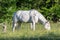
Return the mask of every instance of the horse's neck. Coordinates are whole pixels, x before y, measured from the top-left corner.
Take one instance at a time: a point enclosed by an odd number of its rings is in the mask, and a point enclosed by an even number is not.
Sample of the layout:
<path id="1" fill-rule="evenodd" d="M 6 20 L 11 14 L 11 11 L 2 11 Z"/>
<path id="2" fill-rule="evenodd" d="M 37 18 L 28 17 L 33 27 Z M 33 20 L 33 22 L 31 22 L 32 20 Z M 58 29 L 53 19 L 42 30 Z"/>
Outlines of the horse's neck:
<path id="1" fill-rule="evenodd" d="M 44 16 L 40 13 L 39 12 L 38 18 L 41 23 L 42 21 L 42 24 L 45 24 L 47 21 Z"/>
<path id="2" fill-rule="evenodd" d="M 35 10 L 32 10 L 34 11 L 30 14 L 35 14 L 38 18 L 39 21 L 43 24 L 45 24 L 47 21 L 43 15 L 39 12 Z"/>

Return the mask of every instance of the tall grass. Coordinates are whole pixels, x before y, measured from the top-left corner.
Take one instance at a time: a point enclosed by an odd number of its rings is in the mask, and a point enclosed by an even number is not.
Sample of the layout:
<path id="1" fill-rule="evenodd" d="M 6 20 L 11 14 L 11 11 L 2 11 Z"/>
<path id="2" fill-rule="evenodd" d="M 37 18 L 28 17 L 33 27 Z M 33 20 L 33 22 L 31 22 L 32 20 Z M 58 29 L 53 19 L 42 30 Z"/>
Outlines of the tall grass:
<path id="1" fill-rule="evenodd" d="M 38 23 L 37 25 L 36 23 L 36 30 L 34 31 L 33 32 L 30 28 L 30 24 L 28 23 L 22 23 L 22 24 L 19 30 L 15 30 L 15 32 L 12 32 L 12 25 L 11 24 L 7 24 L 7 31 L 4 33 L 2 30 L 2 26 L 0 26 L 0 40 L 60 40 L 60 23 L 53 23 L 52 21 L 51 26 L 51 30 L 49 31 L 46 30 L 43 25 Z"/>

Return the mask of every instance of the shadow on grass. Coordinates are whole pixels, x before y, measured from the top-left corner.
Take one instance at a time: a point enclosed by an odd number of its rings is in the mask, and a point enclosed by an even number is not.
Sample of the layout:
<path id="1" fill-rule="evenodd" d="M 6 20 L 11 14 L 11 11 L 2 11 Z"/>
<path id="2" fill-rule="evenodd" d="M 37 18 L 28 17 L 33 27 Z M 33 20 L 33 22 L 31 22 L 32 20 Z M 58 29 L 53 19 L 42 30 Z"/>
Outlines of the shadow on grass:
<path id="1" fill-rule="evenodd" d="M 58 35 L 56 35 L 52 33 L 48 34 L 47 34 L 43 36 L 37 37 L 29 37 L 31 38 L 27 37 L 13 37 L 7 38 L 9 37 L 4 38 L 0 38 L 0 40 L 60 40 L 60 36 Z"/>

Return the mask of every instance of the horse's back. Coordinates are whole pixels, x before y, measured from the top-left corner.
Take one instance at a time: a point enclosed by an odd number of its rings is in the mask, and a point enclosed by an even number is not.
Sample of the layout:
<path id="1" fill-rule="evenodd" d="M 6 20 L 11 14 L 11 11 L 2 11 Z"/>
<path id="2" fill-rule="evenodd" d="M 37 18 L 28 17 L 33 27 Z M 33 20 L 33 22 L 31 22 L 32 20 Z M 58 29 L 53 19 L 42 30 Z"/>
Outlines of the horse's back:
<path id="1" fill-rule="evenodd" d="M 32 20 L 33 20 L 37 22 L 38 21 L 38 17 L 35 12 L 37 10 L 20 10 L 16 12 L 15 15 L 16 15 L 18 19 L 16 19 L 22 22 L 32 22 Z M 32 18 L 33 18 L 34 19 L 32 19 Z"/>
<path id="2" fill-rule="evenodd" d="M 31 11 L 26 11 L 20 10 L 16 12 L 15 15 L 16 15 L 18 19 L 16 19 L 22 22 L 28 22 L 30 18 L 30 14 L 29 16 L 30 12 Z"/>

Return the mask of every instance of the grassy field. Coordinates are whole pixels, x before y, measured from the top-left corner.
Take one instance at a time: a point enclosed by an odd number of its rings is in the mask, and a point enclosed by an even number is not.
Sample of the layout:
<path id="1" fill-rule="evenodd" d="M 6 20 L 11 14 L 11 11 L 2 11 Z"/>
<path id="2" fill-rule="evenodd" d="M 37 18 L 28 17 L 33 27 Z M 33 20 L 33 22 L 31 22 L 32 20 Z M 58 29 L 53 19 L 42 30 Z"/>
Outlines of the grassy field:
<path id="1" fill-rule="evenodd" d="M 38 24 L 40 23 L 36 24 L 36 30 L 34 31 L 31 30 L 30 27 L 29 23 L 22 23 L 22 24 L 19 30 L 17 30 L 14 32 L 12 32 L 12 28 L 11 25 L 9 25 L 7 26 L 7 30 L 5 34 L 2 30 L 2 27 L 0 27 L 0 40 L 60 40 L 60 23 L 53 23 L 52 21 L 51 26 L 51 30 L 49 31 L 45 30 L 43 26 L 44 25 Z"/>

